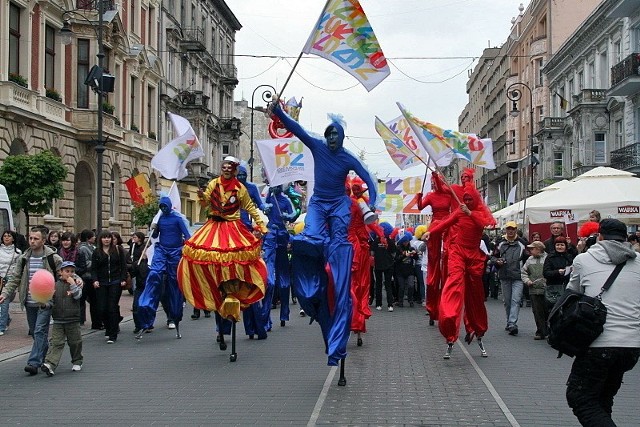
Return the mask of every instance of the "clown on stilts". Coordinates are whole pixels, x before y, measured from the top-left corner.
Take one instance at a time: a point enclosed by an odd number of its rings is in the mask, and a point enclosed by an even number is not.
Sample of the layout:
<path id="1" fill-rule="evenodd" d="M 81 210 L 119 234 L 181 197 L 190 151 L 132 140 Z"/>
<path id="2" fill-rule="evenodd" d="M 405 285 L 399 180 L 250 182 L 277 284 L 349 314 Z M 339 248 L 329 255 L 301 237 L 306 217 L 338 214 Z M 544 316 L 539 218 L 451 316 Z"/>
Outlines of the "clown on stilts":
<path id="1" fill-rule="evenodd" d="M 369 189 L 370 203 L 374 205 L 377 197 L 376 182 L 358 158 L 343 148 L 344 128 L 338 117 L 331 117 L 332 121 L 325 131 L 324 138 L 312 136 L 284 112 L 276 99 L 269 108 L 282 122 L 286 128 L 302 141 L 310 150 L 314 159 L 314 191 L 309 203 L 303 232 L 292 239 L 292 274 L 298 299 L 305 313 L 318 322 L 321 328 L 330 366 L 337 366 L 341 361 L 341 373 L 338 385 L 347 385 L 344 373 L 344 362 L 351 323 L 352 305 L 350 294 L 353 248 L 348 239 L 348 227 L 351 215 L 351 200 L 345 193 L 345 180 L 351 169 L 366 182 Z M 334 285 L 332 294 L 328 290 L 328 272 L 332 277 Z"/>
<path id="2" fill-rule="evenodd" d="M 268 231 L 246 189 L 236 178 L 236 174 L 239 162 L 236 158 L 229 156 L 223 160 L 221 167 L 221 176 L 211 180 L 204 191 L 200 190 L 198 194 L 202 206 L 208 209 L 208 221 L 185 243 L 178 269 L 178 283 L 187 301 L 196 308 L 217 312 L 221 317 L 232 321 L 232 351 L 230 357 L 231 362 L 236 361 L 235 338 L 236 323 L 240 320 L 240 311 L 264 297 L 267 272 L 265 264 L 261 257 L 261 241 L 252 234 L 240 220 L 240 208 L 246 210 L 254 220 L 264 235 Z M 224 351 L 227 347 L 221 330 L 219 338 L 220 349 Z"/>

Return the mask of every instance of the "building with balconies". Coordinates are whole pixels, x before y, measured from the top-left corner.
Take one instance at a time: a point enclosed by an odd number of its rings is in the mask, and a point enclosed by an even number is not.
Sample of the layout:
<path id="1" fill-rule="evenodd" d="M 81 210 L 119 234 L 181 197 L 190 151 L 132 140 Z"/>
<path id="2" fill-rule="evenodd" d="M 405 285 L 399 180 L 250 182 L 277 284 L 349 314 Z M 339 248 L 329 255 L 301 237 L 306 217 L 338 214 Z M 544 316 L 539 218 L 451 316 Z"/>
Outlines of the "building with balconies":
<path id="1" fill-rule="evenodd" d="M 624 83 L 624 70 L 630 70 L 633 58 L 625 53 L 625 48 L 640 26 L 640 18 L 633 24 L 629 17 L 619 16 L 621 1 L 606 0 L 602 2 L 555 54 L 544 69 L 550 90 L 550 117 L 546 117 L 536 135 L 541 144 L 541 172 L 538 177 L 540 185 L 563 179 L 569 179 L 598 166 L 608 166 L 636 173 L 640 172 L 640 159 L 638 150 L 634 151 L 636 145 L 637 113 L 638 105 L 634 100 L 640 92 L 640 86 L 634 87 L 634 74 L 629 75 L 628 85 Z M 637 5 L 635 14 L 640 13 L 640 5 Z"/>
<path id="2" fill-rule="evenodd" d="M 469 78 L 467 86 L 469 101 L 459 119 L 459 128 L 466 132 L 474 132 L 494 139 L 494 156 L 497 168 L 492 171 L 482 171 L 478 187 L 484 190 L 488 204 L 494 209 L 506 204 L 507 195 L 513 186 L 517 185 L 517 201 L 534 193 L 540 188 L 540 168 L 536 165 L 539 160 L 541 122 L 546 123 L 549 109 L 549 91 L 542 70 L 548 60 L 600 2 L 600 0 L 567 0 L 552 2 L 540 0 L 532 0 L 526 9 L 520 4 L 518 16 L 513 18 L 510 35 L 500 48 L 497 55 L 489 61 L 481 61 Z M 519 90 L 519 98 L 515 103 L 508 98 L 514 88 Z M 483 56 L 490 53 L 488 48 Z"/>
<path id="3" fill-rule="evenodd" d="M 233 58 L 235 33 L 242 27 L 224 1 L 204 0 L 197 2 L 144 0 L 102 1 L 102 29 L 100 38 L 97 4 L 91 0 L 52 0 L 34 3 L 21 0 L 12 0 L 0 4 L 0 31 L 7 43 L 0 43 L 0 161 L 11 155 L 35 153 L 42 150 L 50 150 L 62 160 L 69 172 L 63 198 L 54 202 L 50 214 L 32 217 L 32 223 L 44 224 L 53 229 L 80 230 L 84 228 L 97 228 L 98 212 L 102 213 L 101 227 L 127 233 L 133 230 L 130 197 L 123 181 L 142 172 L 149 180 L 152 190 L 159 191 L 160 175 L 150 167 L 150 159 L 174 137 L 165 112 L 172 112 L 189 118 L 207 156 L 192 165 L 190 175 L 179 186 L 183 201 L 183 209 L 189 218 L 196 220 L 201 216 L 195 200 L 198 178 L 207 180 L 218 170 L 223 153 L 235 154 L 238 145 L 239 121 L 233 117 L 233 90 L 238 80 Z M 103 46 L 103 69 L 115 78 L 114 91 L 103 94 L 102 121 L 104 152 L 100 161 L 97 154 L 98 98 L 84 82 L 99 51 L 99 38 Z M 64 46 L 59 32 L 66 25 L 76 34 L 71 46 Z M 17 217 L 18 229 L 24 233 L 24 221 Z"/>

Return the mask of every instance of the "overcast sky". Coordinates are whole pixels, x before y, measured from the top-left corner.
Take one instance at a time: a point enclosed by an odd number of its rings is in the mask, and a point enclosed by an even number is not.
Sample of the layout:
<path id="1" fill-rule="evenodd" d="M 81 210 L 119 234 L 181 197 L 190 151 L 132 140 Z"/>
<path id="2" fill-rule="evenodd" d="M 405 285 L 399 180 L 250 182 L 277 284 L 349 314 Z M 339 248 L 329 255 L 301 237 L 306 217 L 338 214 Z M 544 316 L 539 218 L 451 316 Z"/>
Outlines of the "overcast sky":
<path id="1" fill-rule="evenodd" d="M 386 121 L 401 115 L 394 102 L 399 101 L 418 117 L 448 129 L 457 129 L 458 117 L 467 102 L 466 86 L 469 70 L 473 70 L 484 48 L 502 46 L 510 31 L 512 17 L 518 16 L 518 0 L 359 0 L 391 66 L 391 75 L 369 93 L 354 77 L 327 60 L 313 55 L 304 54 L 283 94 L 285 98 L 304 98 L 299 120 L 304 127 L 321 134 L 328 124 L 327 113 L 342 113 L 347 124 L 345 147 L 355 153 L 364 150 L 367 167 L 379 177 L 424 175 L 424 168 L 420 166 L 402 171 L 392 162 L 374 128 L 374 116 Z M 246 99 L 251 106 L 253 90 L 259 85 L 269 84 L 280 90 L 312 30 L 325 4 L 325 0 L 226 0 L 243 27 L 236 35 L 236 61 L 239 83 L 235 90 L 235 100 Z M 254 106 L 265 105 L 256 91 Z M 524 0 L 525 8 L 530 1 Z"/>

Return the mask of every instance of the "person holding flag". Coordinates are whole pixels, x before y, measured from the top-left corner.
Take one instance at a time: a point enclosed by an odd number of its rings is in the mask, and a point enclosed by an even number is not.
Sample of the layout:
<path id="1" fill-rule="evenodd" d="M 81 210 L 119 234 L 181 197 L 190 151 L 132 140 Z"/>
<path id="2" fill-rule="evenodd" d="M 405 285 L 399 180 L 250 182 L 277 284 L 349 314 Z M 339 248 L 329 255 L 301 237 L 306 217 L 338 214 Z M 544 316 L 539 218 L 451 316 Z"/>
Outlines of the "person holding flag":
<path id="1" fill-rule="evenodd" d="M 144 289 L 138 301 L 138 316 L 140 329 L 136 335 L 139 340 L 147 330 L 151 329 L 154 323 L 163 288 L 163 282 L 166 276 L 166 290 L 169 294 L 168 303 L 169 303 L 168 312 L 175 325 L 177 338 L 181 338 L 179 330 L 179 323 L 182 319 L 183 309 L 183 297 L 178 287 L 177 276 L 177 268 L 180 261 L 184 240 L 191 236 L 182 216 L 172 208 L 172 202 L 170 197 L 162 196 L 159 202 L 159 206 L 161 213 L 158 217 L 157 222 L 151 223 L 152 239 L 158 239 L 154 246 L 154 252 Z"/>
<path id="2" fill-rule="evenodd" d="M 345 191 L 344 181 L 352 169 L 363 179 L 368 187 L 370 203 L 375 206 L 377 196 L 376 181 L 358 158 L 344 149 L 344 127 L 340 117 L 331 116 L 331 122 L 324 132 L 324 138 L 312 136 L 298 123 L 283 111 L 277 100 L 268 107 L 296 137 L 311 150 L 314 160 L 314 191 L 309 203 L 303 232 L 293 237 L 292 271 L 298 299 L 304 312 L 320 324 L 325 343 L 329 366 L 336 366 L 342 361 L 339 385 L 346 385 L 344 374 L 344 362 L 350 327 L 352 308 L 350 293 L 351 277 L 351 263 L 353 259 L 353 249 L 348 239 L 348 227 L 351 215 L 351 202 Z M 329 293 L 326 264 L 334 282 L 334 291 Z"/>

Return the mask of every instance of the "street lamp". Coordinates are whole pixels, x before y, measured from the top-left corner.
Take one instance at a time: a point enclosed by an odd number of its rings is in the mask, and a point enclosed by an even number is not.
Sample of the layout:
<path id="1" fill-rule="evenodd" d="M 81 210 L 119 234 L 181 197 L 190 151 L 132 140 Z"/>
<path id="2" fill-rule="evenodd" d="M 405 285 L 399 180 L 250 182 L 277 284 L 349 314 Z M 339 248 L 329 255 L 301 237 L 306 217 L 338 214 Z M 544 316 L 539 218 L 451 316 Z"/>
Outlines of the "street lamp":
<path id="1" fill-rule="evenodd" d="M 95 27 L 95 22 L 89 20 L 83 14 L 76 10 L 64 11 L 62 17 L 64 21 L 63 27 L 60 31 L 61 40 L 64 45 L 69 45 L 72 43 L 74 34 L 70 26 L 68 19 L 70 17 L 80 18 L 88 23 L 96 33 L 98 48 L 97 56 L 99 65 L 92 67 L 84 83 L 92 88 L 98 94 L 97 127 L 97 140 L 95 141 L 95 149 L 97 157 L 97 189 L 96 194 L 97 220 L 96 229 L 98 234 L 102 230 L 103 188 L 102 184 L 103 178 L 103 154 L 106 148 L 103 136 L 103 103 L 104 93 L 113 92 L 114 77 L 108 74 L 104 73 L 104 59 L 103 28 L 104 1 L 100 0 L 96 0 L 98 17 L 97 26 L 97 30 Z"/>
<path id="2" fill-rule="evenodd" d="M 253 181 L 254 152 L 254 98 L 256 93 L 258 89 L 263 88 L 262 92 L 261 97 L 264 102 L 268 103 L 273 100 L 273 98 L 276 92 L 275 88 L 273 86 L 264 84 L 266 85 L 260 85 L 254 89 L 252 94 L 251 101 L 250 126 L 250 140 L 251 144 L 250 149 L 250 157 L 249 161 L 250 171 L 250 180 Z"/>
<path id="3" fill-rule="evenodd" d="M 530 118 L 529 150 L 529 157 L 531 169 L 530 186 L 529 194 L 534 195 L 534 173 L 533 169 L 534 165 L 533 140 L 534 135 L 533 120 L 533 100 L 531 88 L 526 84 L 521 82 L 517 82 L 510 85 L 507 89 L 507 98 L 512 101 L 512 107 L 510 114 L 513 118 L 518 117 L 520 112 L 517 103 L 522 97 L 522 90 L 517 87 L 527 88 L 529 96 Z"/>

